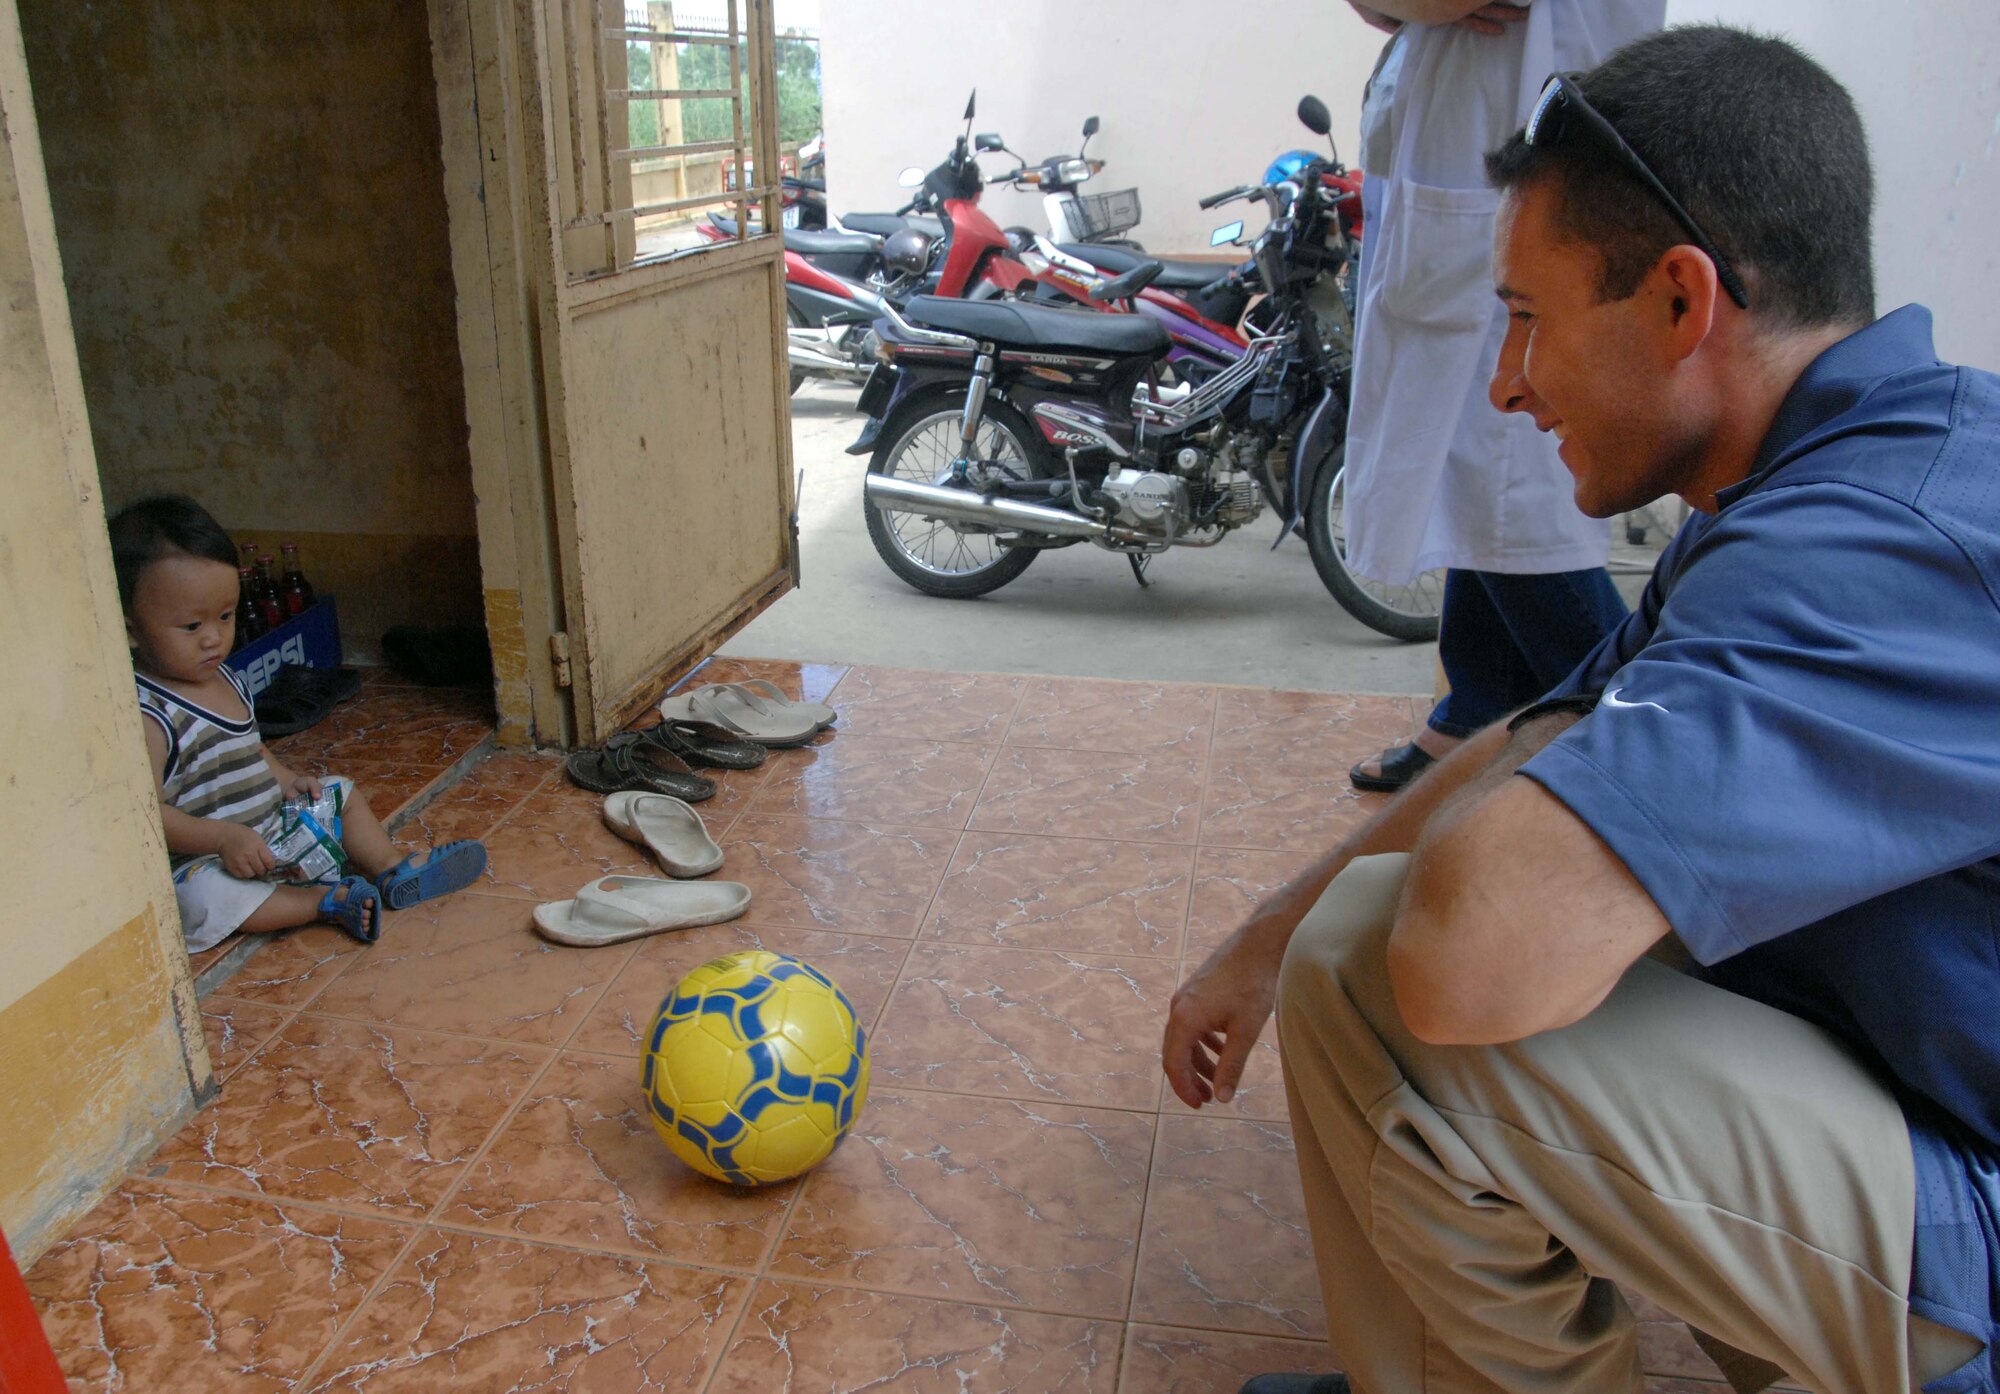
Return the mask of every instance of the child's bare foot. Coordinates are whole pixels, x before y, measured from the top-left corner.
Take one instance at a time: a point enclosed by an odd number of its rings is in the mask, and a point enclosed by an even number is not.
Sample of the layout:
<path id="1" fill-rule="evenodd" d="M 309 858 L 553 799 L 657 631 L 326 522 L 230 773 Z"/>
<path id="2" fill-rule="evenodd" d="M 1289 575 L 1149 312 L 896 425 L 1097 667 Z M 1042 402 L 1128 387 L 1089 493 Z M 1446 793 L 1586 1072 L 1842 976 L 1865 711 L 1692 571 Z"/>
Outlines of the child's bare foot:
<path id="1" fill-rule="evenodd" d="M 334 925 L 364 944 L 372 944 L 379 938 L 384 896 L 367 877 L 351 875 L 328 887 L 317 908 L 317 919 Z"/>

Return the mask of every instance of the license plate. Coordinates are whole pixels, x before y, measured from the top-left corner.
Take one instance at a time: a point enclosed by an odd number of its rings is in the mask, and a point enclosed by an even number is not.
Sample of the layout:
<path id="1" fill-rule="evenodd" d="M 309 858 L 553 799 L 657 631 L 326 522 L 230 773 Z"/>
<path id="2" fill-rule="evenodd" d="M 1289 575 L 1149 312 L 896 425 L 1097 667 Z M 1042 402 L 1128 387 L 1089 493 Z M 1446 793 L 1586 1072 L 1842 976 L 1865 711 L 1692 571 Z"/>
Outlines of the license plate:
<path id="1" fill-rule="evenodd" d="M 797 204 L 784 207 L 781 214 L 782 227 L 797 229 L 801 226 L 802 210 Z"/>
<path id="2" fill-rule="evenodd" d="M 872 370 L 863 387 L 857 406 L 861 414 L 870 417 L 880 416 L 891 398 L 897 370 L 888 365 L 878 364 Z"/>

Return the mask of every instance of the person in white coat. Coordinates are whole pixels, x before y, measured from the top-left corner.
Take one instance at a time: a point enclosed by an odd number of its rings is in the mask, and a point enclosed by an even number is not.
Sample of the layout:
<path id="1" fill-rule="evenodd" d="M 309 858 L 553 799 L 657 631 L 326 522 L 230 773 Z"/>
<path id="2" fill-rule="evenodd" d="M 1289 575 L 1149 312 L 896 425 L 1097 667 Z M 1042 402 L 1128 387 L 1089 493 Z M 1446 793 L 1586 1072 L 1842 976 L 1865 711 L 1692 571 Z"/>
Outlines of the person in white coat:
<path id="1" fill-rule="evenodd" d="M 1557 685 L 1627 613 L 1605 569 L 1609 528 L 1577 510 L 1556 440 L 1493 408 L 1485 393 L 1508 322 L 1489 280 L 1498 195 L 1486 183 L 1482 157 L 1521 125 L 1550 72 L 1592 68 L 1615 48 L 1662 27 L 1666 0 L 1532 0 L 1520 5 L 1443 0 L 1349 0 L 1364 19 L 1395 34 L 1370 86 L 1362 126 L 1366 236 L 1360 274 L 1357 348 L 1346 458 L 1349 564 L 1364 576 L 1395 585 L 1442 566 L 1447 570 L 1438 655 L 1450 688 L 1414 740 L 1355 766 L 1350 777 L 1363 790 L 1398 790 L 1464 738 Z"/>

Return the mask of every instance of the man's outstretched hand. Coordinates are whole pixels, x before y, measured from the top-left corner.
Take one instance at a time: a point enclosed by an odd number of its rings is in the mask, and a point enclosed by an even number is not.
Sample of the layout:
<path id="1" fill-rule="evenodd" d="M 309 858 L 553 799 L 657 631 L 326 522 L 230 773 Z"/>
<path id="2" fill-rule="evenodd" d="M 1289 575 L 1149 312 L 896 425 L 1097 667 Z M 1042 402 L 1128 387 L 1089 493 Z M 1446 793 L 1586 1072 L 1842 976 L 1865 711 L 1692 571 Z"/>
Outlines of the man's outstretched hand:
<path id="1" fill-rule="evenodd" d="M 1163 1067 L 1176 1096 L 1193 1109 L 1213 1100 L 1226 1103 L 1233 1097 L 1251 1051 L 1273 1009 L 1277 976 L 1283 948 L 1274 956 L 1249 934 L 1241 934 L 1215 953 L 1172 995 L 1162 1050 Z"/>

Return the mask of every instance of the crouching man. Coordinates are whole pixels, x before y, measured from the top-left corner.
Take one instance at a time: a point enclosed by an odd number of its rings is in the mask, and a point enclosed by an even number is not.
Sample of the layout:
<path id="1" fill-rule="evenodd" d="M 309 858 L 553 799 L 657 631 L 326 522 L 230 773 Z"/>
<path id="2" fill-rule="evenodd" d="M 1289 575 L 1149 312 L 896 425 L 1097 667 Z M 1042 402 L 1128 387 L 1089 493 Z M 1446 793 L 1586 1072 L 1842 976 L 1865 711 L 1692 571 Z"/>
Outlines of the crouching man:
<path id="1" fill-rule="evenodd" d="M 1829 75 L 1783 41 L 1702 25 L 1634 42 L 1589 74 L 1551 78 L 1526 127 L 1487 159 L 1502 196 L 1495 279 L 1514 320 L 1491 385 L 1492 400 L 1557 435 L 1583 511 L 1604 518 L 1676 494 L 1696 511 L 1662 558 L 1638 609 L 1549 699 L 1466 742 L 1247 924 L 1174 997 L 1163 1067 L 1186 1103 L 1228 1098 L 1274 1005 L 1322 1292 L 1341 1375 L 1260 1375 L 1244 1394 L 1610 1394 L 1643 1388 L 1630 1292 L 1689 1321 L 1739 1392 L 1788 1376 L 1829 1394 L 1993 1390 L 2000 1193 L 2000 378 L 1936 361 L 1925 309 L 1873 313 L 1868 152 L 1851 98 Z"/>

